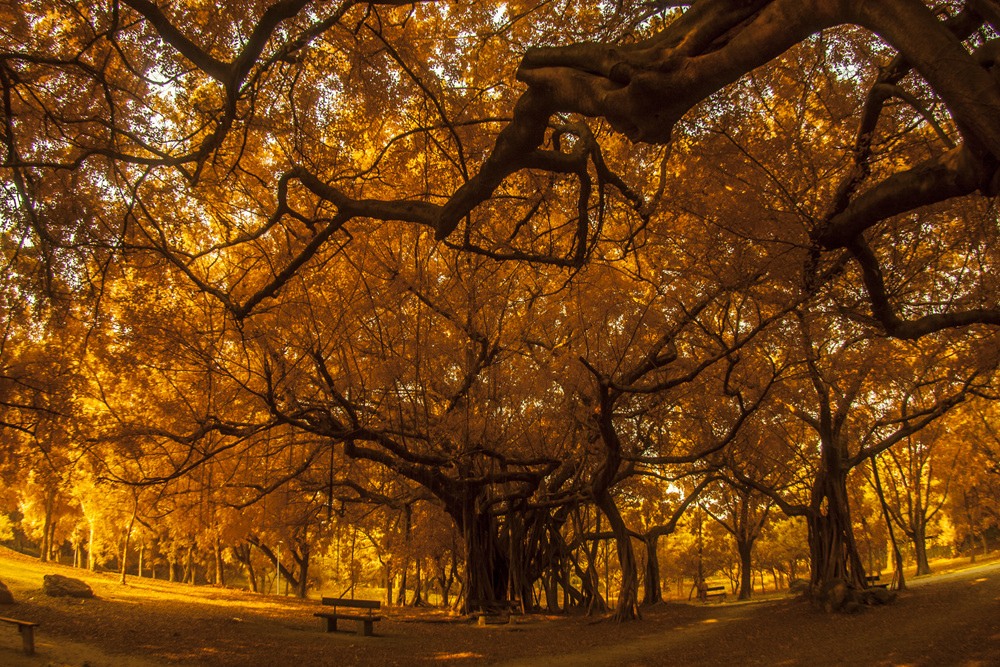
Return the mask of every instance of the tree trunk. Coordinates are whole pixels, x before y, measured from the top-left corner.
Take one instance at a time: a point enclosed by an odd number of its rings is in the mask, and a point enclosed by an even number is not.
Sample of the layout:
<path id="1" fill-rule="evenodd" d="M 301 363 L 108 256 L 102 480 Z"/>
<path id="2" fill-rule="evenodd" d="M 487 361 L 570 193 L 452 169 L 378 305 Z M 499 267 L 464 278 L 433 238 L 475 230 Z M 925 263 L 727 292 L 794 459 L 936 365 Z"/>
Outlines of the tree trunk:
<path id="1" fill-rule="evenodd" d="M 638 583 L 637 566 L 631 542 L 631 537 L 614 501 L 609 492 L 605 490 L 595 498 L 597 504 L 608 520 L 616 541 L 617 551 L 621 574 L 621 583 L 617 605 L 612 618 L 618 622 L 641 619 L 638 603 Z"/>
<path id="2" fill-rule="evenodd" d="M 407 576 L 410 563 L 410 550 L 412 519 L 412 508 L 410 504 L 404 504 L 402 512 L 403 526 L 403 539 L 404 545 L 401 572 L 401 579 L 399 591 L 397 595 L 397 606 L 405 606 L 406 602 Z"/>
<path id="3" fill-rule="evenodd" d="M 600 594 L 600 580 L 597 568 L 597 557 L 600 541 L 594 540 L 590 550 L 587 554 L 587 569 L 585 574 L 577 573 L 581 578 L 582 585 L 587 601 L 587 608 L 588 614 L 605 612 L 608 608 L 607 600 Z M 600 521 L 602 514 L 597 512 L 597 520 L 595 532 L 601 532 Z"/>
<path id="4" fill-rule="evenodd" d="M 813 514 L 807 517 L 811 562 L 811 581 L 814 586 L 833 579 L 840 579 L 857 588 L 864 588 L 863 568 L 850 531 L 850 517 L 846 506 L 831 504 L 828 514 Z"/>
<path id="5" fill-rule="evenodd" d="M 42 562 L 49 562 L 51 555 L 51 539 L 54 508 L 54 500 L 55 494 L 54 490 L 48 490 L 45 496 L 45 512 L 42 538 L 39 550 L 39 557 Z"/>
<path id="6" fill-rule="evenodd" d="M 247 555 L 246 553 L 247 547 L 246 543 L 239 543 L 233 547 L 233 553 L 236 560 L 240 565 L 243 571 L 247 581 L 247 587 L 254 593 L 254 584 L 251 580 L 250 572 L 246 562 L 247 560 Z"/>
<path id="7" fill-rule="evenodd" d="M 931 573 L 928 560 L 926 546 L 926 526 L 921 522 L 919 517 L 916 517 L 914 528 L 911 535 L 914 545 L 917 567 L 916 575 L 927 575 Z"/>
<path id="8" fill-rule="evenodd" d="M 125 532 L 121 557 L 121 566 L 119 583 L 124 585 L 126 582 L 126 568 L 131 534 L 133 530 L 135 521 L 137 514 L 137 500 L 133 508 L 133 512 L 128 526 Z"/>
<path id="9" fill-rule="evenodd" d="M 880 480 L 876 456 L 872 456 L 870 460 L 877 492 L 883 512 L 883 516 L 888 530 L 893 552 L 896 583 L 896 590 L 901 591 L 906 590 L 905 577 L 903 565 L 903 560 L 895 536 L 891 514 L 886 501 Z"/>
<path id="10" fill-rule="evenodd" d="M 225 586 L 224 569 L 224 565 L 222 557 L 222 550 L 220 541 L 217 536 L 213 542 L 213 551 L 215 571 L 214 580 L 216 586 Z"/>
<path id="11" fill-rule="evenodd" d="M 508 599 L 507 590 L 509 575 L 509 567 L 508 556 L 499 544 L 496 518 L 484 507 L 481 511 L 475 498 L 469 498 L 458 517 L 451 516 L 462 529 L 466 556 L 465 599 L 467 608 L 469 600 L 504 601 Z"/>
<path id="12" fill-rule="evenodd" d="M 56 539 L 56 530 L 58 524 L 56 520 L 53 520 L 50 527 L 49 545 L 50 551 L 50 559 L 58 564 L 61 554 L 61 544 L 57 544 Z"/>
<path id="13" fill-rule="evenodd" d="M 896 589 L 898 591 L 902 591 L 906 590 L 904 564 L 902 555 L 897 544 L 893 540 L 894 558 L 897 584 Z"/>
<path id="14" fill-rule="evenodd" d="M 737 539 L 737 549 L 740 559 L 740 571 L 739 600 L 750 600 L 752 593 L 753 582 L 752 569 L 752 552 L 753 540 Z"/>
<path id="15" fill-rule="evenodd" d="M 440 585 L 442 600 L 442 606 L 446 608 L 450 607 L 450 591 L 454 583 L 456 573 L 458 569 L 457 560 L 457 549 L 454 544 L 454 539 L 450 559 L 446 562 L 442 564 L 439 559 L 437 562 L 439 570 L 438 579 Z"/>
<path id="16" fill-rule="evenodd" d="M 176 546 L 172 545 L 167 557 L 168 565 L 168 581 L 174 584 L 177 580 L 177 567 L 178 565 L 176 555 Z"/>
<path id="17" fill-rule="evenodd" d="M 439 569 L 439 572 L 436 577 L 441 597 L 441 606 L 447 608 L 449 605 L 449 590 L 452 582 L 446 582 L 446 576 L 443 569 Z"/>
<path id="18" fill-rule="evenodd" d="M 293 551 L 293 555 L 299 566 L 299 578 L 297 592 L 297 596 L 301 599 L 305 599 L 308 591 L 308 570 L 310 563 L 311 552 L 309 543 L 307 541 L 302 543 L 299 552 Z"/>
<path id="19" fill-rule="evenodd" d="M 593 541 L 591 549 L 582 548 L 587 560 L 587 567 L 585 571 L 581 566 L 577 554 L 567 551 L 567 559 L 580 581 L 580 591 L 576 590 L 569 581 L 570 573 L 566 571 L 563 587 L 574 599 L 575 603 L 587 610 L 588 614 L 605 611 L 607 607 L 605 600 L 600 595 L 597 572 L 594 564 L 597 547 L 597 541 Z"/>
<path id="20" fill-rule="evenodd" d="M 258 593 L 259 589 L 256 573 L 252 563 L 252 556 L 251 545 L 245 541 L 233 548 L 237 559 L 243 566 L 251 592 Z"/>
<path id="21" fill-rule="evenodd" d="M 96 571 L 96 561 L 94 555 L 94 541 L 95 531 L 94 524 L 91 520 L 90 525 L 87 552 L 87 568 L 92 572 Z"/>
<path id="22" fill-rule="evenodd" d="M 466 585 L 467 577 L 460 577 L 459 582 L 459 590 L 456 596 L 456 600 L 454 608 L 455 612 L 460 612 L 464 607 L 462 606 L 467 606 Z"/>
<path id="23" fill-rule="evenodd" d="M 646 557 L 644 579 L 644 592 L 643 605 L 653 605 L 662 602 L 662 590 L 660 580 L 660 571 L 657 552 L 659 535 L 654 534 L 646 537 L 644 541 L 646 548 Z"/>
<path id="24" fill-rule="evenodd" d="M 572 606 L 584 606 L 587 601 L 586 596 L 571 583 L 570 567 L 575 570 L 581 581 L 581 585 L 585 585 L 586 574 L 579 566 L 573 553 L 571 553 L 561 534 L 557 530 L 551 539 L 556 540 L 557 552 L 559 556 L 560 566 L 557 571 L 560 585 L 563 591 L 563 609 L 567 610 Z"/>
<path id="25" fill-rule="evenodd" d="M 404 562 L 404 567 L 401 571 L 399 589 L 397 594 L 396 605 L 399 606 L 406 606 L 407 572 L 408 566 Z"/>
<path id="26" fill-rule="evenodd" d="M 157 563 L 159 552 L 159 547 L 160 543 L 158 538 L 155 537 L 151 542 L 150 547 L 149 566 L 151 578 L 155 580 L 157 577 Z"/>
<path id="27" fill-rule="evenodd" d="M 450 607 L 450 591 L 454 583 L 454 574 L 448 576 L 446 580 L 441 585 L 442 606 L 446 608 Z"/>
<path id="28" fill-rule="evenodd" d="M 847 470 L 841 466 L 839 448 L 831 444 L 823 437 L 823 464 L 811 491 L 810 510 L 807 515 L 808 536 L 810 549 L 811 581 L 814 587 L 835 579 L 843 580 L 848 586 L 861 589 L 866 587 L 864 570 L 854 537 L 847 492 Z"/>
<path id="29" fill-rule="evenodd" d="M 638 578 L 636 562 L 629 532 L 613 499 L 610 490 L 622 462 L 622 446 L 613 425 L 613 401 L 610 396 L 608 386 L 602 378 L 601 389 L 601 404 L 598 421 L 598 425 L 605 450 L 605 460 L 595 473 L 591 485 L 591 491 L 597 505 L 606 518 L 615 537 L 621 574 L 621 583 L 617 606 L 612 618 L 619 622 L 641 618 L 638 605 Z"/>
<path id="30" fill-rule="evenodd" d="M 248 547 L 247 552 L 248 557 L 245 566 L 247 577 L 251 592 L 258 593 L 259 589 L 256 573 L 252 563 L 252 559 L 250 556 L 250 551 Z"/>
<path id="31" fill-rule="evenodd" d="M 414 595 L 410 605 L 414 607 L 422 607 L 427 606 L 422 596 L 423 590 L 423 581 L 421 564 L 421 560 L 419 558 L 415 560 L 415 574 Z"/>
<path id="32" fill-rule="evenodd" d="M 190 544 L 187 549 L 185 561 L 185 568 L 183 578 L 184 583 L 195 584 L 195 576 L 193 558 L 194 545 Z"/>

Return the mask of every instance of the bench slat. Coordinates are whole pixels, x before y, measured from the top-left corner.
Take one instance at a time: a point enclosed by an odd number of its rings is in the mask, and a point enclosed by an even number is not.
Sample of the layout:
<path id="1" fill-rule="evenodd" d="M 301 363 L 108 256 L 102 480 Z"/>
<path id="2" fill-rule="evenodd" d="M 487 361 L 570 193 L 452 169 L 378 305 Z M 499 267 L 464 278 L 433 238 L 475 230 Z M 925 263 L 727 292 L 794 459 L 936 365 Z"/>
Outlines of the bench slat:
<path id="1" fill-rule="evenodd" d="M 717 597 L 723 600 L 727 595 L 725 588 L 725 586 L 721 585 L 706 588 L 704 596 L 706 602 L 708 598 Z"/>
<path id="2" fill-rule="evenodd" d="M 322 605 L 342 607 L 349 607 L 369 609 L 381 609 L 381 601 L 353 599 L 334 598 L 322 597 Z"/>

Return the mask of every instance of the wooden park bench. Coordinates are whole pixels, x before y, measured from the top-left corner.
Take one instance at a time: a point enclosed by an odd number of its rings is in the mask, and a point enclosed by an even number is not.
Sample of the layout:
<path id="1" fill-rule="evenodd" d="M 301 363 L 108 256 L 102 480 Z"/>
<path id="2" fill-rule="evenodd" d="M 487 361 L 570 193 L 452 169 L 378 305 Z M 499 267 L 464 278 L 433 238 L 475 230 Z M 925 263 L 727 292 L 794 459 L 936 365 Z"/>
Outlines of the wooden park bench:
<path id="1" fill-rule="evenodd" d="M 716 597 L 720 599 L 720 601 L 726 597 L 725 586 L 721 585 L 717 586 L 707 587 L 705 596 L 707 601 L 708 598 Z"/>
<path id="2" fill-rule="evenodd" d="M 487 619 L 500 619 L 501 622 L 513 623 L 513 615 L 522 613 L 522 609 L 520 601 L 516 600 L 482 600 L 474 599 L 468 601 L 469 616 L 478 617 L 478 626 L 485 626 L 487 623 Z"/>
<path id="3" fill-rule="evenodd" d="M 31 655 L 34 653 L 34 637 L 33 639 L 34 628 L 41 624 L 39 623 L 24 621 L 8 618 L 0 617 L 0 621 L 19 626 L 18 630 L 22 636 L 23 647 L 26 654 Z"/>
<path id="4" fill-rule="evenodd" d="M 371 636 L 373 632 L 373 626 L 374 622 L 382 620 L 382 616 L 375 616 L 372 611 L 380 609 L 382 602 L 376 601 L 322 597 L 322 605 L 334 607 L 332 611 L 324 611 L 313 614 L 324 619 L 324 632 L 333 632 L 337 630 L 337 619 L 344 619 L 357 621 L 356 633 L 361 636 Z M 338 611 L 338 608 L 346 608 L 367 610 L 367 613 L 354 611 L 348 612 Z"/>
<path id="5" fill-rule="evenodd" d="M 885 583 L 876 583 L 880 580 L 880 575 L 876 574 L 877 575 L 866 575 L 866 582 L 870 588 L 886 588 L 887 590 L 889 584 Z"/>

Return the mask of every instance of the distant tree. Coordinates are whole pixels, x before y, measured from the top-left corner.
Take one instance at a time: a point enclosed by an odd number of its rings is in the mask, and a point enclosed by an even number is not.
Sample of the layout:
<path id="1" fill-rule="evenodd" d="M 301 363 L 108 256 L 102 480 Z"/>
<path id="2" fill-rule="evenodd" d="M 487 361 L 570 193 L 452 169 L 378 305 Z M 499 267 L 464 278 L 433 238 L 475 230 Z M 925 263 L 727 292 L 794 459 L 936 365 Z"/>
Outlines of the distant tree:
<path id="1" fill-rule="evenodd" d="M 860 335 L 848 336 L 839 324 L 818 325 L 820 321 L 802 314 L 799 320 L 799 341 L 804 352 L 801 381 L 782 385 L 778 413 L 768 420 L 785 441 L 791 453 L 782 460 L 810 462 L 805 468 L 808 490 L 793 486 L 785 492 L 777 491 L 782 485 L 768 485 L 766 475 L 751 476 L 737 466 L 729 466 L 735 478 L 771 496 L 788 516 L 804 516 L 808 522 L 812 584 L 839 578 L 860 589 L 866 587 L 864 569 L 856 542 L 847 486 L 849 472 L 874 455 L 884 452 L 937 421 L 964 400 L 989 387 L 991 372 L 978 357 L 977 340 L 971 341 L 972 356 L 960 365 L 948 346 L 929 346 L 918 356 L 913 349 L 903 350 L 893 341 Z M 807 428 L 803 431 L 782 421 L 797 420 Z"/>
<path id="2" fill-rule="evenodd" d="M 898 446 L 887 451 L 880 459 L 883 470 L 882 477 L 891 517 L 913 544 L 917 567 L 917 575 L 930 574 L 927 551 L 928 529 L 941 512 L 949 498 L 957 471 L 958 458 L 963 455 L 963 448 L 945 422 L 939 422 L 907 438 Z"/>
<path id="3" fill-rule="evenodd" d="M 971 557 L 975 562 L 976 538 L 980 541 L 984 553 L 989 553 L 990 549 L 987 533 L 990 529 L 1000 525 L 1000 436 L 1000 429 L 997 425 L 995 400 L 970 402 L 954 419 L 954 445 L 964 447 L 964 456 L 959 460 L 953 485 L 954 489 L 947 502 L 947 507 L 952 523 L 956 528 L 963 547 L 967 545 L 971 552 Z"/>
<path id="4" fill-rule="evenodd" d="M 708 514 L 731 535 L 734 540 L 740 563 L 739 600 L 747 600 L 751 598 L 753 588 L 754 546 L 762 533 L 774 500 L 749 485 L 734 481 L 729 481 L 712 495 L 711 500 L 705 502 L 703 506 Z"/>

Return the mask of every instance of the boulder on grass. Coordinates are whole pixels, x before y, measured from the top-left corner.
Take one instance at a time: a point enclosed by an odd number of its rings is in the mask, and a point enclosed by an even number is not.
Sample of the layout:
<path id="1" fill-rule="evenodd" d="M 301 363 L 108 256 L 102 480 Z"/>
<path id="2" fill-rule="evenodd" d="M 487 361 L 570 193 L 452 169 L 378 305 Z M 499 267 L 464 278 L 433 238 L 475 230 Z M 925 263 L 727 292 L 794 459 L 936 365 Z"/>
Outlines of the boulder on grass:
<path id="1" fill-rule="evenodd" d="M 851 600 L 850 590 L 845 581 L 838 578 L 833 578 L 822 582 L 817 586 L 812 587 L 811 594 L 812 602 L 817 608 L 825 610 L 828 613 L 840 612 L 847 601 Z"/>
<path id="2" fill-rule="evenodd" d="M 809 589 L 810 583 L 808 580 L 800 578 L 794 578 L 789 585 L 789 592 L 792 594 L 799 594 L 806 593 Z"/>
<path id="3" fill-rule="evenodd" d="M 55 574 L 50 575 L 45 575 L 43 579 L 43 590 L 47 595 L 56 597 L 65 596 L 79 598 L 90 598 L 94 597 L 93 591 L 85 582 L 75 579 Z"/>
<path id="4" fill-rule="evenodd" d="M 889 604 L 895 601 L 897 594 L 893 591 L 888 591 L 887 589 L 879 587 L 870 589 L 867 591 L 868 604 L 875 604 L 882 605 Z"/>
<path id="5" fill-rule="evenodd" d="M 0 580 L 0 604 L 6 605 L 15 604 L 15 602 L 11 593 L 4 583 Z"/>

